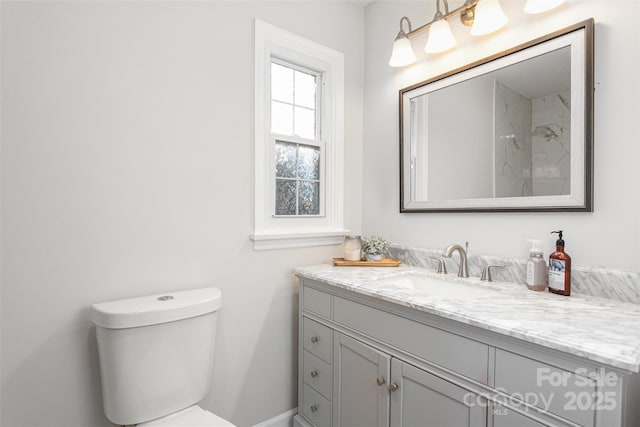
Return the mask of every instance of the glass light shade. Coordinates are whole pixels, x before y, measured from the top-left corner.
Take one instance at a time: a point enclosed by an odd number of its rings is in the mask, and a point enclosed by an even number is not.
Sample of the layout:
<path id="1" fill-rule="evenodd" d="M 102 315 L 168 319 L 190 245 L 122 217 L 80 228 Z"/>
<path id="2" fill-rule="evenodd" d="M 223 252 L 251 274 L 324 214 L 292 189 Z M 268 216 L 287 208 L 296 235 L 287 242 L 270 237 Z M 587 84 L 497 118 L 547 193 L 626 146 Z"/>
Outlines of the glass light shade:
<path id="1" fill-rule="evenodd" d="M 480 0 L 477 4 L 475 10 L 475 19 L 469 34 L 476 36 L 488 34 L 498 30 L 505 26 L 508 20 L 502 9 L 498 0 Z"/>
<path id="2" fill-rule="evenodd" d="M 554 8 L 566 2 L 566 0 L 527 0 L 525 6 L 524 11 L 529 14 L 536 14 L 545 12 Z"/>
<path id="3" fill-rule="evenodd" d="M 389 61 L 389 65 L 393 67 L 400 67 L 412 64 L 417 60 L 414 53 L 409 39 L 406 36 L 397 38 L 394 43 L 391 57 Z"/>
<path id="4" fill-rule="evenodd" d="M 447 51 L 456 45 L 456 40 L 451 31 L 448 21 L 445 19 L 439 19 L 429 26 L 429 36 L 424 51 L 427 53 L 437 53 Z"/>

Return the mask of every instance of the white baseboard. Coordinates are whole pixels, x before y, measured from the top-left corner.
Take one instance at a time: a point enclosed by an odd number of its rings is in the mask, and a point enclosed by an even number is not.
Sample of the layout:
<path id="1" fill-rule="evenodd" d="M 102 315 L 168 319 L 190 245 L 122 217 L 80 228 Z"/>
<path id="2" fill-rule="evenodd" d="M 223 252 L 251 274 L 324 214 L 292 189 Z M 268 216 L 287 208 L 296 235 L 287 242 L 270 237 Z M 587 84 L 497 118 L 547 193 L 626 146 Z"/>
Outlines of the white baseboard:
<path id="1" fill-rule="evenodd" d="M 298 408 L 293 408 L 295 409 L 290 410 L 258 424 L 253 427 L 292 427 L 293 423 L 293 418 L 298 412 Z"/>

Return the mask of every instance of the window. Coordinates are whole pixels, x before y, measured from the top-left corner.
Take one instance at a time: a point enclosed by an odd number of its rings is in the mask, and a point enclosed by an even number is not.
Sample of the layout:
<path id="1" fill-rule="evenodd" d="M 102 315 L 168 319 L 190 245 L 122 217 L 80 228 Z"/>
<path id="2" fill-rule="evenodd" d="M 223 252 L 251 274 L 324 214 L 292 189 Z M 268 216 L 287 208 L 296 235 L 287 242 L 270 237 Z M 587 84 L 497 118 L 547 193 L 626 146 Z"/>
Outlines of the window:
<path id="1" fill-rule="evenodd" d="M 318 147 L 276 140 L 276 170 L 275 215 L 292 215 L 296 216 L 307 215 L 320 215 L 320 148 Z"/>
<path id="2" fill-rule="evenodd" d="M 294 65 L 272 60 L 271 65 L 271 132 L 286 135 L 294 135 L 308 139 L 318 139 L 317 126 L 319 109 L 316 104 L 321 101 L 317 93 L 317 83 L 321 80 L 321 76 L 309 70 L 298 70 Z"/>
<path id="3" fill-rule="evenodd" d="M 263 249 L 340 244 L 346 231 L 343 227 L 343 154 L 344 136 L 343 99 L 344 75 L 342 54 L 260 21 L 255 21 L 255 227 L 252 236 L 255 249 Z"/>
<path id="4" fill-rule="evenodd" d="M 318 105 L 321 101 L 316 89 L 322 76 L 309 70 L 300 69 L 294 65 L 271 60 L 271 131 L 275 144 L 275 181 L 276 185 L 274 215 L 281 216 L 321 215 L 321 190 L 322 186 L 321 173 L 321 160 L 324 148 L 319 136 L 320 109 Z"/>

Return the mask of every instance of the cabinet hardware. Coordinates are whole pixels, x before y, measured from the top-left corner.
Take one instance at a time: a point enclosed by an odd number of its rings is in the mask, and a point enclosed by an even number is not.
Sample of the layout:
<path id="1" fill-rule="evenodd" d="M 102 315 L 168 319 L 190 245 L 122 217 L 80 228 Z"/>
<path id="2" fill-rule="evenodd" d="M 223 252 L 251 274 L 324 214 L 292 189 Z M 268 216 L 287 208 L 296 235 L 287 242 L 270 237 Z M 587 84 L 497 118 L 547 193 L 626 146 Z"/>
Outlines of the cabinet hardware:
<path id="1" fill-rule="evenodd" d="M 311 336 L 310 339 L 311 342 L 314 343 L 318 342 L 318 337 L 316 336 Z"/>
<path id="2" fill-rule="evenodd" d="M 384 378 L 380 377 L 376 379 L 378 386 L 381 386 L 385 384 L 386 382 Z"/>
<path id="3" fill-rule="evenodd" d="M 391 383 L 389 387 L 389 390 L 392 392 L 394 392 L 398 390 L 399 388 L 399 386 L 395 383 Z"/>
<path id="4" fill-rule="evenodd" d="M 318 370 L 312 370 L 310 373 L 311 377 L 315 378 L 316 377 L 319 375 L 317 371 Z"/>
<path id="5" fill-rule="evenodd" d="M 310 408 L 310 409 L 312 413 L 317 411 L 318 410 L 318 406 L 314 404 L 315 405 L 311 405 Z"/>

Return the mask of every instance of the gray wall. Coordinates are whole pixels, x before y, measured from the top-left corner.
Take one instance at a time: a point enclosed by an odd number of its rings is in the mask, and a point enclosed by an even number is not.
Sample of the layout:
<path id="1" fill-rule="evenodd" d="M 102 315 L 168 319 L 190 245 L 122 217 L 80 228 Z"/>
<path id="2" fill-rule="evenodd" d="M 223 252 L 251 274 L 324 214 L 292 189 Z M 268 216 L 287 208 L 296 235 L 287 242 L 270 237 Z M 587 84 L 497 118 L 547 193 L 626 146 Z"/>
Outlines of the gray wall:
<path id="1" fill-rule="evenodd" d="M 458 83 L 445 91 L 439 90 L 430 94 L 429 123 L 434 125 L 429 126 L 429 200 L 437 200 L 479 198 L 491 197 L 493 193 L 493 184 L 491 171 L 493 167 L 493 151 L 491 142 L 493 138 L 493 110 L 479 106 L 493 106 L 493 79 L 480 77 L 473 80 L 473 85 L 467 81 Z M 455 161 L 455 168 L 450 166 Z"/>
<path id="2" fill-rule="evenodd" d="M 249 239 L 253 224 L 253 18 L 260 19 L 345 53 L 346 164 L 351 172 L 345 179 L 346 226 L 358 234 L 361 218 L 363 49 L 364 16 L 361 4 L 347 2 L 1 2 L 2 71 L 2 265 L 1 324 L 2 426 L 109 426 L 103 415 L 94 334 L 87 311 L 91 303 L 180 289 L 215 285 L 223 291 L 223 306 L 219 318 L 212 390 L 202 405 L 241 426 L 254 424 L 296 407 L 297 282 L 290 272 L 294 266 L 323 263 L 339 253 L 340 247 L 255 252 Z"/>
<path id="3" fill-rule="evenodd" d="M 548 232 L 559 229 L 565 230 L 566 250 L 578 265 L 603 266 L 640 271 L 640 179 L 639 170 L 640 113 L 639 102 L 640 3 L 636 1 L 570 1 L 557 10 L 538 16 L 529 16 L 522 11 L 524 0 L 500 2 L 510 20 L 507 28 L 492 36 L 473 38 L 457 19 L 450 21 L 459 46 L 449 54 L 427 56 L 422 51 L 426 38 L 426 32 L 411 40 L 419 63 L 403 69 L 394 69 L 387 65 L 400 17 L 407 15 L 417 28 L 434 14 L 435 2 L 395 1 L 377 1 L 367 6 L 365 17 L 364 169 L 363 234 L 380 234 L 395 243 L 431 248 L 444 248 L 448 243 L 470 241 L 469 250 L 473 252 L 526 258 L 528 252 L 527 237 L 545 239 L 545 252 L 550 253 L 554 240 Z M 595 18 L 595 185 L 595 213 L 432 214 L 399 214 L 398 131 L 398 90 L 507 48 L 591 17 Z"/>

